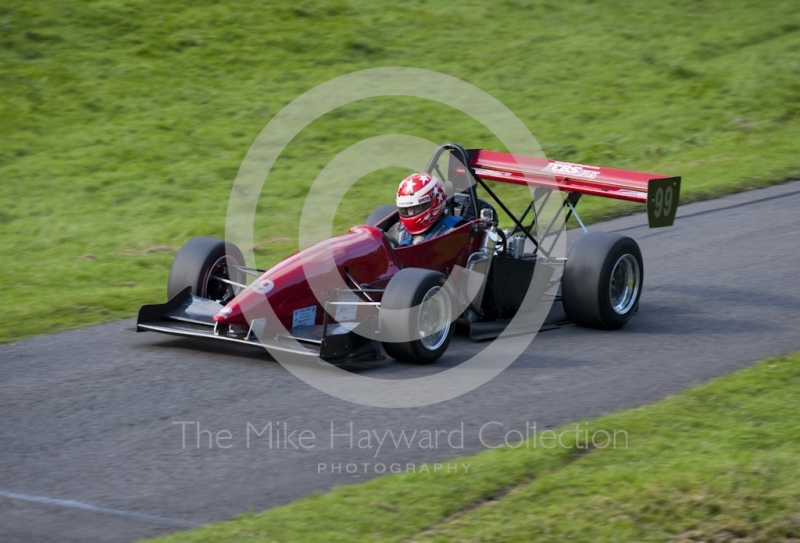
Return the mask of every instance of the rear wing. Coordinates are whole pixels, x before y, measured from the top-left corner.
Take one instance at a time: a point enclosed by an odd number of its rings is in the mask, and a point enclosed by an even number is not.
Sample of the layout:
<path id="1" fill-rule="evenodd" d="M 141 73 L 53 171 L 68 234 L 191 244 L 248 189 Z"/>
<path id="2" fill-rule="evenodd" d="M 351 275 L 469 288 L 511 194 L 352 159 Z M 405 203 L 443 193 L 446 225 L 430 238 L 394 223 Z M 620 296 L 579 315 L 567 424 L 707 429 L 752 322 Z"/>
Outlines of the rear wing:
<path id="1" fill-rule="evenodd" d="M 563 192 L 632 201 L 646 204 L 649 228 L 664 227 L 673 225 L 679 199 L 681 178 L 675 177 L 557 161 L 540 158 L 525 157 L 485 150 L 468 150 L 470 170 L 478 179 L 547 188 L 557 188 Z M 458 160 L 451 162 L 451 174 L 462 175 L 466 173 Z"/>

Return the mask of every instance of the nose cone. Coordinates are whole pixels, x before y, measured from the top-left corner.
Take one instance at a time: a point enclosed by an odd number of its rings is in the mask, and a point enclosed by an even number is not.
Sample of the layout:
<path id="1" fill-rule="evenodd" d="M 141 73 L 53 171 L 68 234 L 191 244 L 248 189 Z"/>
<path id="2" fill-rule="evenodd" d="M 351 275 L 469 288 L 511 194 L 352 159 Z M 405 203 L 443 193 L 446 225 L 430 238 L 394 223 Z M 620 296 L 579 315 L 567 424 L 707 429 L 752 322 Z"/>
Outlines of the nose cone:
<path id="1" fill-rule="evenodd" d="M 259 309 L 263 310 L 269 294 L 275 287 L 275 283 L 272 279 L 262 276 L 239 294 L 212 318 L 215 323 L 238 324 L 246 324 L 247 320 L 245 314 L 255 309 Z"/>
<path id="2" fill-rule="evenodd" d="M 216 314 L 212 318 L 213 322 L 218 323 L 242 324 L 243 313 L 238 303 L 232 301 Z"/>
<path id="3" fill-rule="evenodd" d="M 348 289 L 344 279 L 344 269 L 360 283 L 367 283 L 392 276 L 399 269 L 382 234 L 378 229 L 366 225 L 352 228 L 347 234 L 318 243 L 288 257 L 267 271 L 241 292 L 213 317 L 214 322 L 247 326 L 248 320 L 265 317 L 268 329 L 280 331 L 276 326 L 278 321 L 286 331 L 294 326 L 296 312 L 306 316 L 311 309 L 320 307 L 320 300 L 327 300 L 336 289 Z M 322 310 L 316 310 L 316 324 L 322 324 Z"/>

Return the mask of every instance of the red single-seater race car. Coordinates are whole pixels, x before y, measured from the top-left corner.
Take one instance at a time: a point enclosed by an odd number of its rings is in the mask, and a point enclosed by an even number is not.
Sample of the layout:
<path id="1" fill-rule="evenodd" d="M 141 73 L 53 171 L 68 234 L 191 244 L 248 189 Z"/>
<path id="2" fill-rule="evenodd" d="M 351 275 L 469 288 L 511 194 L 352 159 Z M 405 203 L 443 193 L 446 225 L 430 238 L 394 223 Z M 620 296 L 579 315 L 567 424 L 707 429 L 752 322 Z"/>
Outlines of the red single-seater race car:
<path id="1" fill-rule="evenodd" d="M 136 329 L 265 347 L 274 355 L 286 352 L 316 357 L 337 365 L 383 358 L 383 352 L 400 361 L 432 363 L 445 353 L 457 324 L 463 326 L 474 340 L 498 337 L 519 313 L 534 311 L 537 304 L 547 303 L 562 307 L 561 317 L 582 326 L 604 329 L 620 329 L 636 311 L 642 290 L 644 269 L 640 249 L 633 239 L 615 233 L 587 232 L 578 238 L 565 258 L 553 252 L 567 218 L 577 215 L 575 208 L 582 194 L 645 203 L 650 227 L 671 226 L 675 218 L 681 178 L 518 156 L 483 150 L 467 150 L 453 143 L 440 146 L 425 171 L 445 180 L 448 214 L 461 216 L 460 224 L 441 235 L 413 245 L 397 246 L 387 233 L 398 220 L 396 206 L 381 206 L 370 214 L 363 225 L 352 227 L 347 233 L 305 248 L 266 270 L 247 267 L 239 248 L 222 240 L 202 237 L 189 240 L 178 252 L 170 270 L 166 303 L 141 307 Z M 492 182 L 520 185 L 531 193 L 521 214 L 515 215 L 489 186 Z M 498 231 L 495 205 L 508 216 L 514 228 Z M 544 207 L 556 201 L 560 216 L 542 218 Z M 246 276 L 256 277 L 248 285 Z"/>

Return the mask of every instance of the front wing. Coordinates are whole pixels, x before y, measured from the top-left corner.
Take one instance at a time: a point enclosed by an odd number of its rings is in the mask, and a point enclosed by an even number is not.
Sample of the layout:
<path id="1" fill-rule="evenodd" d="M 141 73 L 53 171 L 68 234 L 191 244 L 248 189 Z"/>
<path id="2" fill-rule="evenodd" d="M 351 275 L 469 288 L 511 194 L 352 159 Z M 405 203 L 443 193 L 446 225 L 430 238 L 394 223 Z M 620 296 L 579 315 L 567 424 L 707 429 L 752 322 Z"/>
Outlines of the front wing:
<path id="1" fill-rule="evenodd" d="M 218 341 L 261 348 L 271 353 L 288 353 L 318 358 L 336 365 L 379 360 L 384 358 L 376 341 L 369 338 L 374 327 L 374 317 L 369 317 L 358 323 L 337 324 L 327 322 L 327 311 L 324 324 L 320 326 L 311 326 L 296 330 L 292 330 L 292 334 L 256 334 L 253 325 L 261 319 L 255 319 L 249 330 L 235 330 L 221 329 L 211 318 L 224 307 L 218 302 L 191 295 L 191 288 L 187 288 L 164 304 L 146 305 L 139 310 L 136 328 L 137 332 L 152 331 L 177 336 Z"/>

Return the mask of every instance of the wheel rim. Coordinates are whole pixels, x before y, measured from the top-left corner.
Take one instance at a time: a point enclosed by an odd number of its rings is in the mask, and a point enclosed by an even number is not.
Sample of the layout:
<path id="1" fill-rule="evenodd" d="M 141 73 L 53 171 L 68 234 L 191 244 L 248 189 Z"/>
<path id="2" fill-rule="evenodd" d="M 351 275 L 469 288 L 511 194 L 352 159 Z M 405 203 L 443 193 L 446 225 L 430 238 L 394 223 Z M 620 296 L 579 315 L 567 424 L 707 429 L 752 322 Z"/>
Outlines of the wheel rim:
<path id="1" fill-rule="evenodd" d="M 218 280 L 214 277 L 221 277 L 230 281 L 229 265 L 229 261 L 236 265 L 235 260 L 225 255 L 215 261 L 206 274 L 204 284 L 204 291 L 200 296 L 217 301 L 223 301 L 232 298 L 236 293 L 234 286 Z"/>
<path id="2" fill-rule="evenodd" d="M 625 254 L 619 258 L 614 267 L 611 276 L 609 288 L 609 296 L 613 310 L 618 314 L 623 315 L 629 312 L 635 304 L 640 287 L 641 279 L 639 264 L 636 258 L 630 254 Z"/>
<path id="3" fill-rule="evenodd" d="M 417 328 L 422 346 L 426 349 L 432 351 L 438 349 L 446 341 L 451 324 L 451 316 L 452 310 L 446 293 L 438 296 L 435 295 L 441 290 L 441 286 L 435 286 L 427 291 L 420 305 L 417 321 Z"/>

